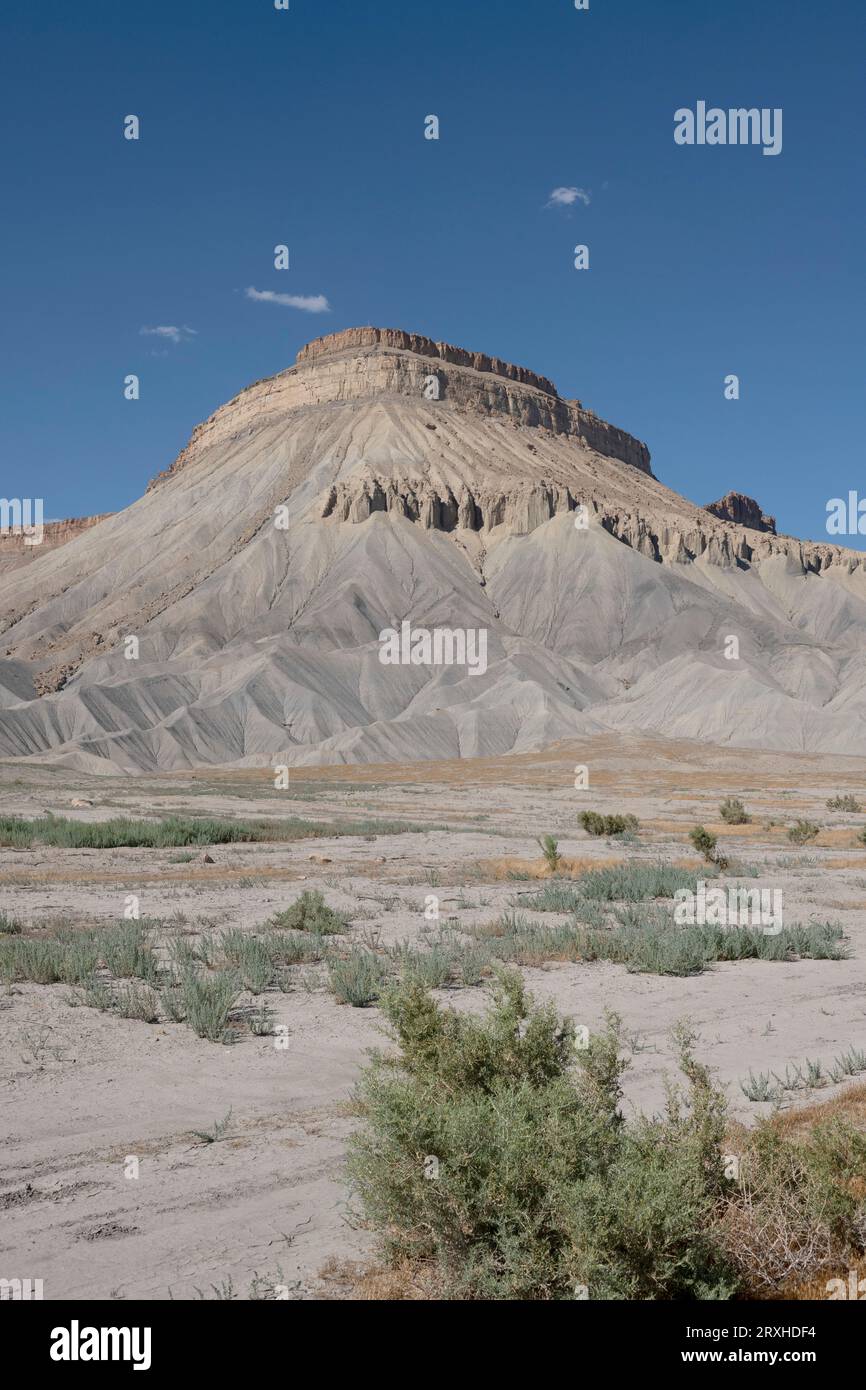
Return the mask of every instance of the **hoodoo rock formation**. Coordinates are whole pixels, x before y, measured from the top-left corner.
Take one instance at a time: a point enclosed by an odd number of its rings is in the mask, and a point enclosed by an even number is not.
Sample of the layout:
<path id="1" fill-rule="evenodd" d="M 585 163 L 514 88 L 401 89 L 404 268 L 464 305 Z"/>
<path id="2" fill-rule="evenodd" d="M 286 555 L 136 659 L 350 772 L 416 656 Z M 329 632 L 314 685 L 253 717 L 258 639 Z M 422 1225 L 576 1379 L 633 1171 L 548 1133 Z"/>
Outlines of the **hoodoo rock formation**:
<path id="1" fill-rule="evenodd" d="M 755 746 L 866 753 L 862 642 L 866 633 L 866 561 L 861 553 L 775 534 L 775 524 L 752 500 L 734 493 L 705 509 L 669 490 L 653 475 L 646 446 L 530 370 L 414 334 L 368 327 L 328 335 L 302 349 L 294 366 L 248 387 L 195 429 L 187 447 L 132 506 L 17 564 L 0 569 L 0 757 L 63 761 L 87 769 L 166 770 L 203 765 L 409 760 L 523 751 L 618 728 Z M 487 669 L 471 678 L 459 665 L 382 664 L 379 634 L 405 625 L 487 632 Z"/>

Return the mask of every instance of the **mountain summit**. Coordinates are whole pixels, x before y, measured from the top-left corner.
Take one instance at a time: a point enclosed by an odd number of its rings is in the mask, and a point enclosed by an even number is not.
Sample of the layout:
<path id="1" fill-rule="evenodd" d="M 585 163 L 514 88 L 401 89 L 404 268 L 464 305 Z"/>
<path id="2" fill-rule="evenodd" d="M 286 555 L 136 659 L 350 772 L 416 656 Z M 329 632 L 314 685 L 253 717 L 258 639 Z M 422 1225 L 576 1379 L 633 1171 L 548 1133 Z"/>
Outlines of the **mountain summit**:
<path id="1" fill-rule="evenodd" d="M 195 430 L 187 447 L 132 506 L 85 528 L 33 560 L 0 571 L 0 756 L 62 760 L 87 770 L 179 770 L 197 765 L 369 762 L 509 753 L 618 728 L 770 748 L 866 753 L 862 652 L 866 621 L 866 562 L 861 553 L 776 535 L 758 508 L 699 507 L 656 480 L 646 446 L 526 368 L 398 330 L 358 328 L 320 338 L 300 351 L 295 366 L 248 387 Z"/>

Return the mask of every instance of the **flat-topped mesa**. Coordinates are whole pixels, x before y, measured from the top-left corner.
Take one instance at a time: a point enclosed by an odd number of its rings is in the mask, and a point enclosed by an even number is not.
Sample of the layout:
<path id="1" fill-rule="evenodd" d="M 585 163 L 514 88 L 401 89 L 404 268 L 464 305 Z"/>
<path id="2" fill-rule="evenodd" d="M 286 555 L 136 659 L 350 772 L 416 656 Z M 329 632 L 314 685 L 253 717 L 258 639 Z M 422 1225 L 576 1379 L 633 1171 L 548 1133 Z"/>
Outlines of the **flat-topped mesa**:
<path id="1" fill-rule="evenodd" d="M 370 326 L 341 331 L 315 339 L 301 349 L 297 355 L 296 362 L 299 366 L 315 360 L 370 346 L 410 352 L 419 356 L 436 358 L 446 363 L 500 376 L 541 391 L 558 399 L 557 389 L 550 380 L 530 370 L 481 353 L 472 352 L 444 342 L 436 342 L 428 337 L 394 329 L 381 329 Z"/>
<path id="2" fill-rule="evenodd" d="M 197 460 L 209 448 L 285 417 L 325 405 L 352 409 L 369 402 L 402 400 L 420 410 L 455 409 L 517 426 L 547 430 L 556 435 L 568 435 L 597 454 L 621 461 L 652 477 L 649 451 L 645 444 L 586 409 L 580 401 L 562 399 L 551 381 L 529 370 L 501 360 L 399 330 L 365 327 L 345 330 L 313 341 L 298 352 L 296 366 L 252 384 L 195 429 L 189 443 L 170 467 L 151 482 L 149 490 Z"/>
<path id="3" fill-rule="evenodd" d="M 618 459 L 651 476 L 650 453 L 645 444 L 586 409 L 580 401 L 561 398 L 552 380 L 498 358 L 395 329 L 368 327 L 344 330 L 315 340 L 298 352 L 296 369 L 333 364 L 337 371 L 346 372 L 351 361 L 376 359 L 391 363 L 381 387 L 376 379 L 382 380 L 372 363 L 368 369 L 370 394 L 396 393 L 419 397 L 430 374 L 438 378 L 440 399 L 491 416 L 506 415 L 514 424 L 548 429 L 554 433 L 574 436 L 595 452 Z M 429 358 L 438 363 L 431 372 Z M 457 372 L 448 372 L 445 367 L 456 367 Z"/>

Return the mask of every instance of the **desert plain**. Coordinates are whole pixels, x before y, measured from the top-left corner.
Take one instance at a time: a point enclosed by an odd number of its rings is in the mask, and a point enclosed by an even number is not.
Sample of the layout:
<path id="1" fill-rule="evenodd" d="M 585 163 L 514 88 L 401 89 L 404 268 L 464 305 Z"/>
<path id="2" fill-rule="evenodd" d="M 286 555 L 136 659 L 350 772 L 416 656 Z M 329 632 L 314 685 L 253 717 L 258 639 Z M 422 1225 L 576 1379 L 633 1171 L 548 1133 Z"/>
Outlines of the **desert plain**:
<path id="1" fill-rule="evenodd" d="M 856 1076 L 834 1081 L 833 1058 L 866 1047 L 866 847 L 858 840 L 863 815 L 827 810 L 827 799 L 866 791 L 866 758 L 713 748 L 694 741 L 614 733 L 506 757 L 294 769 L 281 791 L 270 769 L 215 769 L 140 777 L 102 776 L 13 762 L 0 765 L 0 802 L 5 816 L 89 819 L 209 816 L 221 820 L 292 820 L 294 838 L 189 849 L 15 847 L 0 847 L 0 910 L 23 938 L 42 939 L 60 926 L 100 933 L 137 911 L 161 971 L 189 947 L 208 961 L 225 931 L 258 936 L 305 892 L 320 891 L 345 926 L 327 941 L 336 955 L 361 949 L 393 973 L 411 954 L 482 942 L 491 924 L 513 913 L 550 927 L 569 915 L 534 908 L 533 897 L 549 883 L 568 889 L 597 867 L 664 863 L 703 871 L 688 832 L 699 823 L 718 836 L 732 883 L 781 891 L 785 925 L 839 924 L 843 958 L 717 961 L 687 975 L 639 973 L 605 959 L 551 959 L 518 964 L 533 995 L 594 1031 L 611 1008 L 621 1015 L 630 1061 L 623 1089 L 625 1114 L 660 1108 L 674 1064 L 670 1029 L 687 1019 L 699 1036 L 697 1051 L 724 1087 L 733 1124 L 788 1107 L 824 1105 L 863 1086 Z M 389 1046 L 375 1000 L 360 1008 L 337 1001 L 324 960 L 291 964 L 271 983 L 238 993 L 222 1040 L 208 1040 L 158 1007 L 152 1022 L 93 1005 L 73 986 L 7 979 L 0 987 L 3 1149 L 0 1171 L 0 1276 L 42 1279 L 46 1299 L 316 1299 L 360 1297 L 378 1257 L 347 1186 L 343 1151 L 354 1121 L 350 1098 L 369 1049 Z M 467 972 L 455 964 L 434 994 L 454 1010 L 483 1010 L 488 975 L 477 963 Z M 637 816 L 638 832 L 622 837 L 588 836 L 577 819 L 586 808 Z M 724 796 L 741 798 L 752 820 L 726 825 L 717 811 Z M 821 826 L 816 839 L 796 847 L 787 831 L 799 819 Z M 749 1077 L 774 1077 L 772 1101 L 748 1100 Z M 785 1076 L 809 1076 L 805 1059 L 821 1064 L 815 1084 L 777 1090 Z M 546 833 L 555 837 L 562 862 L 552 872 L 537 843 Z M 575 787 L 575 767 L 587 767 L 589 786 Z"/>

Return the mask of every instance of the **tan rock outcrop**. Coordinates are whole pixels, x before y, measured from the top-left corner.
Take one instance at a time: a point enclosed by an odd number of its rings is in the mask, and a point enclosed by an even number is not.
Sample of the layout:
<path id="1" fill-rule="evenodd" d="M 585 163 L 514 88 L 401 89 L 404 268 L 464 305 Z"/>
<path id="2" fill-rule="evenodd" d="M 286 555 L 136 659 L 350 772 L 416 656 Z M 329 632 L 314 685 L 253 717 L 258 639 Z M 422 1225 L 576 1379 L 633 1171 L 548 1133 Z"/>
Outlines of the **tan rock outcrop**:
<path id="1" fill-rule="evenodd" d="M 758 503 L 752 498 L 738 492 L 730 491 L 720 500 L 706 505 L 705 510 L 719 518 L 757 531 L 775 533 L 776 529 L 775 518 L 763 513 Z"/>
<path id="2" fill-rule="evenodd" d="M 423 402 L 431 377 L 436 377 L 437 403 L 449 410 L 471 413 L 574 438 L 596 453 L 623 461 L 651 476 L 648 446 L 584 407 L 580 401 L 560 398 L 553 383 L 538 374 L 495 358 L 396 330 L 363 328 L 347 330 L 314 341 L 299 351 L 296 366 L 251 385 L 195 429 L 188 445 L 169 468 L 152 480 L 149 489 L 197 461 L 205 449 L 242 435 L 244 430 L 269 418 L 289 417 L 309 407 L 327 404 L 411 399 Z"/>
<path id="3" fill-rule="evenodd" d="M 6 571 L 37 560 L 40 556 L 67 544 L 112 514 L 106 513 L 89 517 L 75 518 L 43 523 L 41 544 L 35 545 L 30 543 L 30 538 L 19 528 L 13 528 L 7 532 L 0 532 L 0 570 Z"/>

